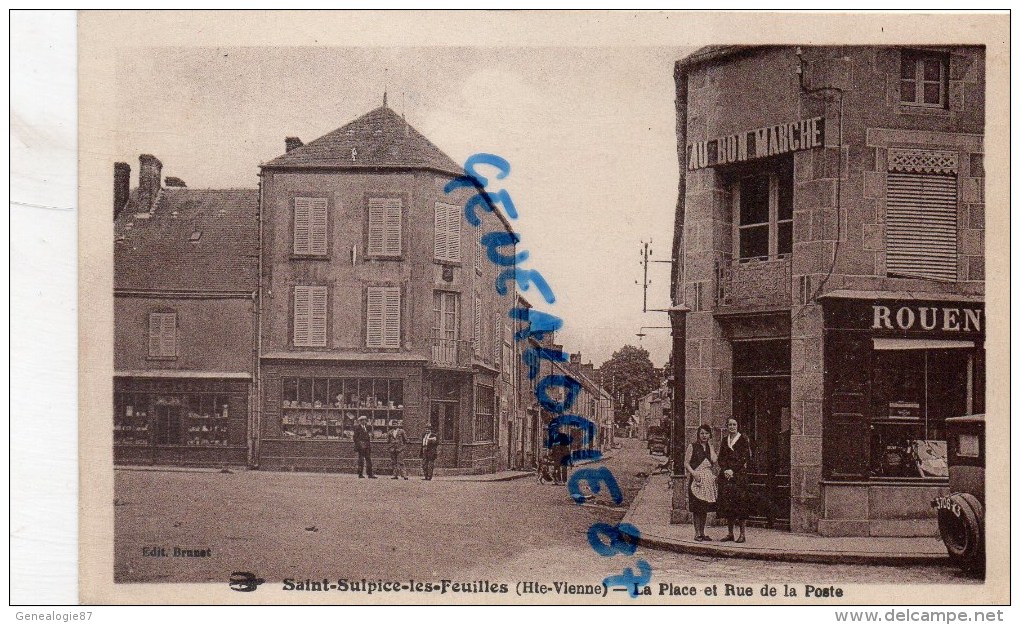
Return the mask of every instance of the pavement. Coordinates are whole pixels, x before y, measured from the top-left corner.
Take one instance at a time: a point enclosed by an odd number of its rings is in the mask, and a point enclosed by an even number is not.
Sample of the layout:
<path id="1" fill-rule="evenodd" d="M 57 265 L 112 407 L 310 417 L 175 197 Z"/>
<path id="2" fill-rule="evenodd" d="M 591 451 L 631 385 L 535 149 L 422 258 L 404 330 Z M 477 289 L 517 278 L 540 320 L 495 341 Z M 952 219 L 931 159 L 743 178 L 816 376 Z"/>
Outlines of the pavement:
<path id="1" fill-rule="evenodd" d="M 875 564 L 894 565 L 917 564 L 950 564 L 943 542 L 935 537 L 829 537 L 750 527 L 746 531 L 747 542 L 742 544 L 718 542 L 726 533 L 725 527 L 711 526 L 705 532 L 714 538 L 713 542 L 695 542 L 693 524 L 669 524 L 672 495 L 667 474 L 651 475 L 633 502 L 623 520 L 640 530 L 639 544 L 643 547 L 706 556 L 796 562 L 836 564 Z"/>
<path id="2" fill-rule="evenodd" d="M 531 477 L 535 477 L 535 471 L 520 471 L 508 470 L 494 473 L 484 474 L 450 475 L 446 476 L 436 474 L 432 480 L 436 481 L 498 482 Z M 232 467 L 227 469 L 200 467 L 180 467 L 133 465 L 119 465 L 114 469 L 121 471 L 169 472 L 180 473 L 243 473 L 251 470 L 246 468 Z M 329 474 L 354 478 L 356 474 L 350 473 Z M 320 473 L 311 473 L 293 472 L 294 475 L 323 475 Z M 391 475 L 379 475 L 377 479 L 391 479 Z M 411 474 L 409 479 L 421 479 L 420 475 Z"/>

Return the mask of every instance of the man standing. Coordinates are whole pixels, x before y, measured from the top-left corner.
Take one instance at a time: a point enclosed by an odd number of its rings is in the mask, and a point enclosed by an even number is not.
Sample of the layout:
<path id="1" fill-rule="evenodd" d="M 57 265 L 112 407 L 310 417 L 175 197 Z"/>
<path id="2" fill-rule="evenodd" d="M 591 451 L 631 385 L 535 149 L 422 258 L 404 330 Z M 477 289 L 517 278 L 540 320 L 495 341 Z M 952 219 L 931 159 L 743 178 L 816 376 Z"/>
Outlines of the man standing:
<path id="1" fill-rule="evenodd" d="M 402 477 L 406 480 L 408 479 L 404 465 L 403 455 L 405 447 L 407 443 L 407 438 L 402 426 L 398 425 L 388 433 L 389 445 L 389 449 L 392 461 L 392 467 L 393 475 L 392 479 L 396 480 Z"/>
<path id="2" fill-rule="evenodd" d="M 371 435 L 367 425 L 368 418 L 363 415 L 358 418 L 358 422 L 354 432 L 354 443 L 356 451 L 358 455 L 358 478 L 364 478 L 364 470 L 367 466 L 367 473 L 369 478 L 374 479 L 376 478 L 373 471 L 371 457 Z"/>
<path id="3" fill-rule="evenodd" d="M 431 480 L 433 475 L 434 466 L 438 453 L 438 437 L 433 433 L 430 425 L 426 425 L 421 444 L 420 454 L 422 461 L 423 474 L 425 480 Z"/>

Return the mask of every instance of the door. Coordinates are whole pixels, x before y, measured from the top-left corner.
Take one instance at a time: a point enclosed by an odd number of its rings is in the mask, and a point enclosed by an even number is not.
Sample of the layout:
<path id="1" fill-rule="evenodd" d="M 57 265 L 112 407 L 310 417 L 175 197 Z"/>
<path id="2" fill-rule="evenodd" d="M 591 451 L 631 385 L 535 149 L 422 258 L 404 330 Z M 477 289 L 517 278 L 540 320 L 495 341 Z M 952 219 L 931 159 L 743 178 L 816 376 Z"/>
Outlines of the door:
<path id="1" fill-rule="evenodd" d="M 180 407 L 171 405 L 158 405 L 156 408 L 156 445 L 181 445 L 181 430 Z"/>
<path id="2" fill-rule="evenodd" d="M 752 522 L 762 523 L 770 527 L 777 526 L 789 529 L 790 491 L 790 380 L 788 376 L 752 378 L 734 378 L 733 414 L 739 422 L 741 431 L 747 435 L 752 444 L 752 458 L 749 476 L 749 487 L 755 502 L 750 518 Z"/>

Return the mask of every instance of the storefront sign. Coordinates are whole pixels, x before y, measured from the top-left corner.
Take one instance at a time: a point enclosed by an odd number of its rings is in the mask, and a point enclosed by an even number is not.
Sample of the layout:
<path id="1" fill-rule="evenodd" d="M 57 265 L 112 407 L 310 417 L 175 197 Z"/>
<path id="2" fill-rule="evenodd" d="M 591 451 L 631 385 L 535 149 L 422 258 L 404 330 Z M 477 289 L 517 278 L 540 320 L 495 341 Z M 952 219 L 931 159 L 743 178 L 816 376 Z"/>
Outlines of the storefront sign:
<path id="1" fill-rule="evenodd" d="M 760 128 L 736 134 L 693 143 L 687 146 L 687 169 L 692 170 L 747 161 L 755 159 L 821 147 L 825 144 L 825 117 L 814 118 Z"/>
<path id="2" fill-rule="evenodd" d="M 957 306 L 900 306 L 872 305 L 873 319 L 871 328 L 877 330 L 916 330 L 950 332 L 982 332 L 983 309 Z"/>

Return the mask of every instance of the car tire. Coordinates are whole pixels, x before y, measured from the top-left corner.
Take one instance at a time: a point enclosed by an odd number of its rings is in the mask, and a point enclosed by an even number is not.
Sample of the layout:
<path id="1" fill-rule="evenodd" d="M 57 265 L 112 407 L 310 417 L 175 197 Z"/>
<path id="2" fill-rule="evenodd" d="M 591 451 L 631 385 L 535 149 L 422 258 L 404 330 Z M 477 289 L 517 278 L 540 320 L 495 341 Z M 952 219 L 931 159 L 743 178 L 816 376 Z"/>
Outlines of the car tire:
<path id="1" fill-rule="evenodd" d="M 981 569 L 984 564 L 984 514 L 983 507 L 976 497 L 968 493 L 953 493 L 949 499 L 958 506 L 961 512 L 960 516 L 956 516 L 950 509 L 939 509 L 938 518 L 940 533 L 950 558 L 966 569 Z"/>

